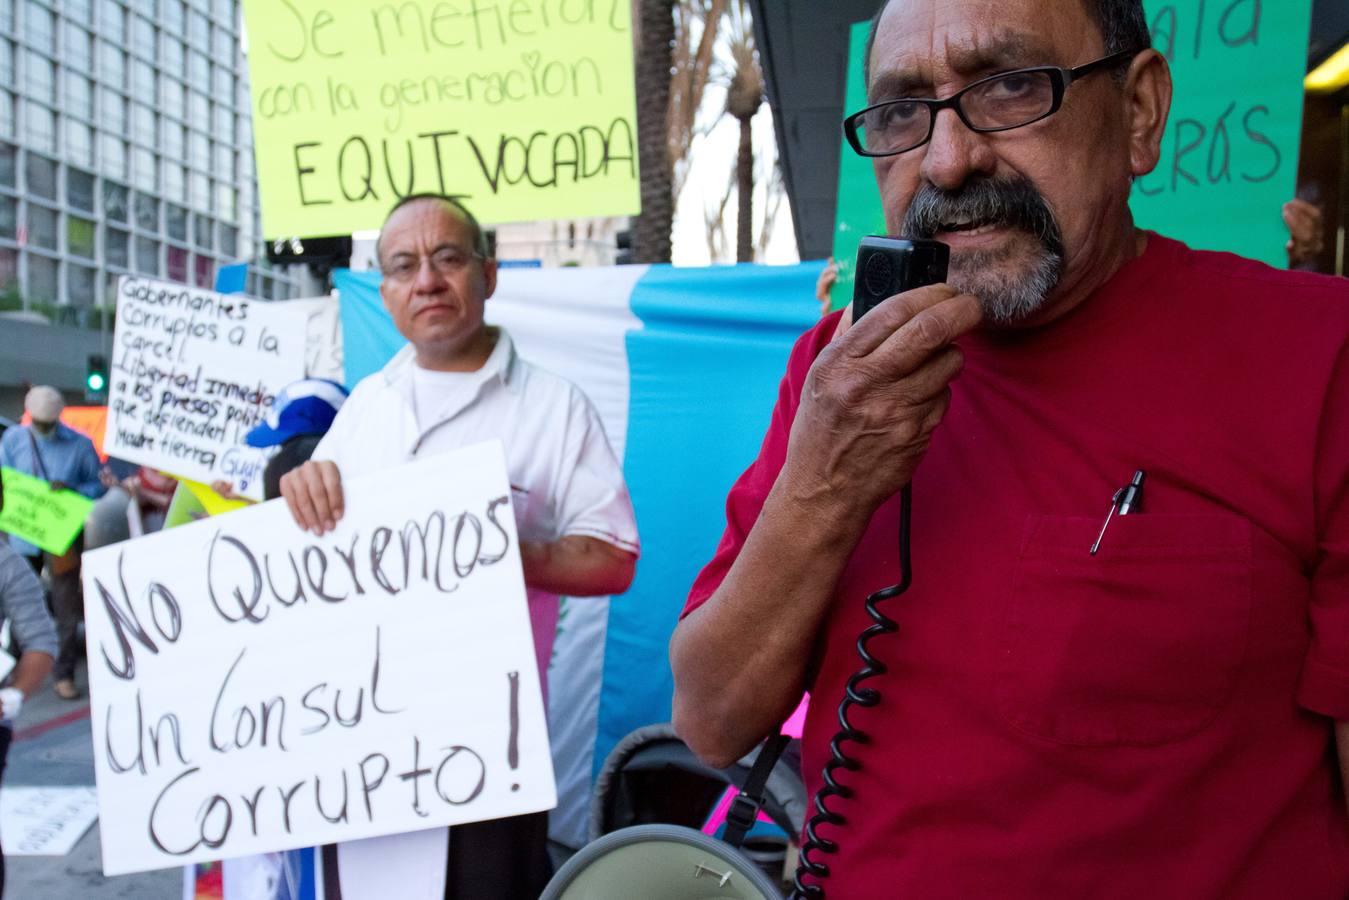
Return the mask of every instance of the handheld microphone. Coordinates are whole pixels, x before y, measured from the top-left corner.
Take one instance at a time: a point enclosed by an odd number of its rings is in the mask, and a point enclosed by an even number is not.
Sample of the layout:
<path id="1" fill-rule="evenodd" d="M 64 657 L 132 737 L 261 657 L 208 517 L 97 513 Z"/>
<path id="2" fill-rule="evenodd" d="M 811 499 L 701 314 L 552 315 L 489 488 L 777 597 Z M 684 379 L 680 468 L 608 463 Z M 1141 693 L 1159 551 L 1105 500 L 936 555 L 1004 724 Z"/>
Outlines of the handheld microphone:
<path id="1" fill-rule="evenodd" d="M 868 311 L 889 297 L 920 287 L 943 282 L 947 278 L 950 250 L 946 244 L 934 240 L 898 238 L 874 235 L 863 238 L 859 245 L 854 272 L 853 321 L 857 321 Z"/>

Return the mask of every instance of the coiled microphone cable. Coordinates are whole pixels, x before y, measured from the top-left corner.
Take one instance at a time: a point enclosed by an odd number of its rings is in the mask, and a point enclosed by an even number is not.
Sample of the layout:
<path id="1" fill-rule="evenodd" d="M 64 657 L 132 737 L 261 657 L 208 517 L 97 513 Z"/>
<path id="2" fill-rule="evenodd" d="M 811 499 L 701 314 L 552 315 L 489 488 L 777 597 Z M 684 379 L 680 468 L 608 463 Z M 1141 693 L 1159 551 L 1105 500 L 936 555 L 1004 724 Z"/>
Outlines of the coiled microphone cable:
<path id="1" fill-rule="evenodd" d="M 792 900 L 823 900 L 826 890 L 821 882 L 830 875 L 830 865 L 817 857 L 838 852 L 838 843 L 820 835 L 820 827 L 827 825 L 838 827 L 846 825 L 847 818 L 829 808 L 828 801 L 834 797 L 849 799 L 855 794 L 852 789 L 840 783 L 835 776 L 839 770 L 858 772 L 862 765 L 847 753 L 846 743 L 866 744 L 870 736 L 851 724 L 849 714 L 852 707 L 875 707 L 881 699 L 879 688 L 863 686 L 867 680 L 885 674 L 888 667 L 871 652 L 869 645 L 877 637 L 898 632 L 899 625 L 880 611 L 879 604 L 903 594 L 911 584 L 910 535 L 911 526 L 911 486 L 905 486 L 900 492 L 900 519 L 898 533 L 898 548 L 902 579 L 896 584 L 871 594 L 865 602 L 866 613 L 874 622 L 859 635 L 856 647 L 864 665 L 848 680 L 837 714 L 839 730 L 829 744 L 831 757 L 824 767 L 822 778 L 824 783 L 813 799 L 815 813 L 805 827 L 799 862 L 794 881 Z"/>

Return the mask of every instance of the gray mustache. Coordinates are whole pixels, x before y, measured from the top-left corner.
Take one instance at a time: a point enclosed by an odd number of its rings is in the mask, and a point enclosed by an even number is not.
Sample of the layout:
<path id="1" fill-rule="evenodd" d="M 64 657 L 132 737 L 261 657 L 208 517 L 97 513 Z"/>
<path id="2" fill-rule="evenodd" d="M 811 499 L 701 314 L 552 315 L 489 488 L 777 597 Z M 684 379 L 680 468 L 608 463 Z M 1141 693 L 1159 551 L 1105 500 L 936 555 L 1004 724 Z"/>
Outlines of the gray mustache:
<path id="1" fill-rule="evenodd" d="M 1062 233 L 1044 198 L 1027 179 L 981 179 L 967 184 L 956 190 L 945 190 L 926 183 L 922 184 L 908 208 L 903 225 L 903 234 L 908 237 L 929 239 L 943 229 L 943 224 L 968 219 L 977 225 L 990 225 L 1016 228 L 1036 235 L 1050 253 L 1061 255 L 1063 250 Z"/>

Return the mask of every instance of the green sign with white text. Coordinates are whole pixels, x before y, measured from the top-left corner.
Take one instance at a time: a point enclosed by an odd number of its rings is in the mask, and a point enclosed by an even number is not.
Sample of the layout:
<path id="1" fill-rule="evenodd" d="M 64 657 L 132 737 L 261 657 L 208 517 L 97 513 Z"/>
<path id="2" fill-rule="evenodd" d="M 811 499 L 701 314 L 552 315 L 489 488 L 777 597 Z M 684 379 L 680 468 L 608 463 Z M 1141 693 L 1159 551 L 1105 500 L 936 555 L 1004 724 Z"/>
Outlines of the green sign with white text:
<path id="1" fill-rule="evenodd" d="M 1295 195 L 1311 0 L 1282 0 L 1278 4 L 1252 0 L 1145 0 L 1154 45 L 1170 62 L 1175 91 L 1159 163 L 1151 174 L 1135 182 L 1131 203 L 1138 225 L 1185 242 L 1196 249 L 1224 250 L 1285 267 L 1287 232 L 1281 218 L 1281 206 Z M 834 309 L 851 300 L 853 262 L 861 236 L 884 231 L 884 219 L 870 161 L 857 155 L 842 142 L 834 252 L 841 274 L 831 295 Z M 852 113 L 867 105 L 862 63 L 869 23 L 861 22 L 851 28 L 844 113 Z"/>

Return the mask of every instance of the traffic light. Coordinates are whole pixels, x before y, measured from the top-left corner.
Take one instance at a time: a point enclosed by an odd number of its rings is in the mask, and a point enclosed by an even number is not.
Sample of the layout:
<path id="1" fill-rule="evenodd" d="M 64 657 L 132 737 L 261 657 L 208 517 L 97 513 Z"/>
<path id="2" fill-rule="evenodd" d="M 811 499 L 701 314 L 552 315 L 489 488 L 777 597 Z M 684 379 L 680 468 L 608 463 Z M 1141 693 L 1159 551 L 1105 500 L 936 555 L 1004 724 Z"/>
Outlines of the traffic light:
<path id="1" fill-rule="evenodd" d="M 106 357 L 100 354 L 91 354 L 87 358 L 85 385 L 86 402 L 96 403 L 105 401 L 108 383 L 108 367 Z"/>

